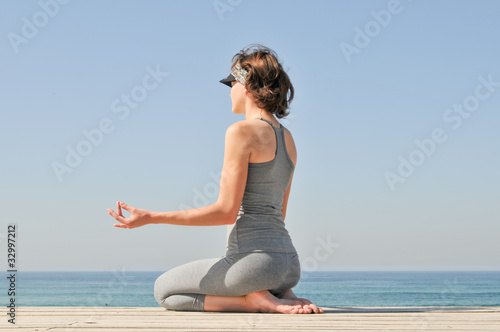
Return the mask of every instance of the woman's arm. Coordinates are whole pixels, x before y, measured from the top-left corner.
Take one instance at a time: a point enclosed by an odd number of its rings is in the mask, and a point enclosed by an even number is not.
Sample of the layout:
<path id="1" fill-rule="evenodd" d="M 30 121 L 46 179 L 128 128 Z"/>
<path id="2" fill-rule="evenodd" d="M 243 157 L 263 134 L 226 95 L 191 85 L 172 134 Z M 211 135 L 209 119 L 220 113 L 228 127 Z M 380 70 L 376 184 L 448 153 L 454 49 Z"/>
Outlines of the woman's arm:
<path id="1" fill-rule="evenodd" d="M 293 174 L 292 172 L 292 176 L 288 187 L 284 195 L 284 198 L 282 206 L 283 221 L 285 221 L 287 206 L 289 196 L 291 188 L 291 186 L 293 178 Z"/>
<path id="2" fill-rule="evenodd" d="M 285 140 L 285 144 L 288 149 L 287 151 L 289 155 L 290 158 L 295 166 L 296 166 L 297 160 L 297 151 L 293 137 L 290 132 L 286 130 Z M 288 200 L 291 188 L 291 185 L 293 180 L 293 176 L 294 172 L 293 172 L 291 177 L 290 182 L 284 196 L 282 207 L 283 221 L 285 221 Z"/>
<path id="3" fill-rule="evenodd" d="M 237 218 L 232 219 L 230 214 L 225 211 L 222 205 L 218 202 L 211 205 L 199 208 L 168 212 L 150 212 L 150 224 L 166 224 L 190 226 L 212 226 L 232 224 Z"/>
<path id="4" fill-rule="evenodd" d="M 121 214 L 121 210 L 118 210 L 118 215 L 112 211 L 108 210 L 111 215 L 121 223 L 113 226 L 125 228 L 133 228 L 149 224 L 159 224 L 163 223 L 177 225 L 202 226 L 210 226 L 232 224 L 236 221 L 246 185 L 248 166 L 252 144 L 252 135 L 249 135 L 249 129 L 244 121 L 239 121 L 227 128 L 225 139 L 225 150 L 223 166 L 221 177 L 219 196 L 217 202 L 211 205 L 199 208 L 168 212 L 151 212 L 134 208 L 122 203 L 121 207 L 132 213 L 129 218 L 124 218 Z"/>

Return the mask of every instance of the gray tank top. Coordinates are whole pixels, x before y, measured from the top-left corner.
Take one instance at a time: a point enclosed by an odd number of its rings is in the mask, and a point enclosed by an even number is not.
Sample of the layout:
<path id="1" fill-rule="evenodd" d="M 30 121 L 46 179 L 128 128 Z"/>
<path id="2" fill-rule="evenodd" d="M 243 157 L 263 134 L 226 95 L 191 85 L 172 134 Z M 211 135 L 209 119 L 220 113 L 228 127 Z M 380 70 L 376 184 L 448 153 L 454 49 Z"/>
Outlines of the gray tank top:
<path id="1" fill-rule="evenodd" d="M 287 152 L 285 141 L 283 124 L 276 128 L 271 122 L 263 118 L 259 118 L 271 125 L 275 133 L 277 145 L 274 159 L 266 162 L 248 164 L 248 175 L 244 194 L 236 222 L 228 227 L 227 251 L 226 255 L 251 252 L 274 252 L 291 253 L 296 252 L 283 220 L 282 207 L 284 196 L 290 182 L 295 167 Z"/>

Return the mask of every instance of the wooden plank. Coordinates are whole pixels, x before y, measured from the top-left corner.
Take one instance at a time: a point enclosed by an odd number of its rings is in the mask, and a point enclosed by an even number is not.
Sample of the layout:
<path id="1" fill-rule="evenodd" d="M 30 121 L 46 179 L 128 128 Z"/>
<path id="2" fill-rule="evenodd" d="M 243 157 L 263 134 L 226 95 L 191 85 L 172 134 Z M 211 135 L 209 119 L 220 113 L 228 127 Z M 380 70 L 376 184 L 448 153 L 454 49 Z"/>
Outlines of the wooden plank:
<path id="1" fill-rule="evenodd" d="M 6 315 L 0 326 L 0 331 L 83 331 L 87 332 L 126 331 L 146 331 L 150 332 L 166 330 L 173 331 L 330 331 L 441 331 L 445 330 L 460 331 L 500 331 L 500 307 L 363 307 L 355 308 L 349 307 L 323 308 L 326 313 L 318 315 L 293 315 L 242 313 L 180 312 L 166 310 L 160 307 L 17 307 L 16 312 L 16 325 L 8 324 Z"/>

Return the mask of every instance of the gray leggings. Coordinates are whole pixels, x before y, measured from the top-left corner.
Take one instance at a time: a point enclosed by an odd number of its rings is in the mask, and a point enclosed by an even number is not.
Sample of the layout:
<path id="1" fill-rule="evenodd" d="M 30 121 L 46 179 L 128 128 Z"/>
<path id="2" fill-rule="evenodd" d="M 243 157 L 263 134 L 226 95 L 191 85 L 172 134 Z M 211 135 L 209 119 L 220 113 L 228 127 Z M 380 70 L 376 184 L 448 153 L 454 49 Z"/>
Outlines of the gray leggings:
<path id="1" fill-rule="evenodd" d="M 234 296 L 240 296 L 263 290 L 269 290 L 273 295 L 277 295 L 296 286 L 300 278 L 300 263 L 297 253 L 252 252 L 232 255 L 220 258 L 205 259 L 191 262 L 174 268 L 164 273 L 155 280 L 154 291 L 155 298 L 160 305 L 171 310 L 204 311 L 204 305 L 205 295 Z"/>

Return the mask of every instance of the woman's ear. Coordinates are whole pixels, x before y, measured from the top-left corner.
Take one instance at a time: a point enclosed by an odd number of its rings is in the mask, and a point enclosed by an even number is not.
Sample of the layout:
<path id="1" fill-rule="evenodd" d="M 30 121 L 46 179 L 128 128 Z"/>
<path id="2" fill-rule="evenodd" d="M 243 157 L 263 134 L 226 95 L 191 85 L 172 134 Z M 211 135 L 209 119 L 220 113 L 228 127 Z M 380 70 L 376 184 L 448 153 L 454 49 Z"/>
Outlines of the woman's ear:
<path id="1" fill-rule="evenodd" d="M 247 86 L 244 86 L 244 91 L 245 95 L 249 97 L 253 97 L 253 96 L 250 91 L 245 87 Z"/>

